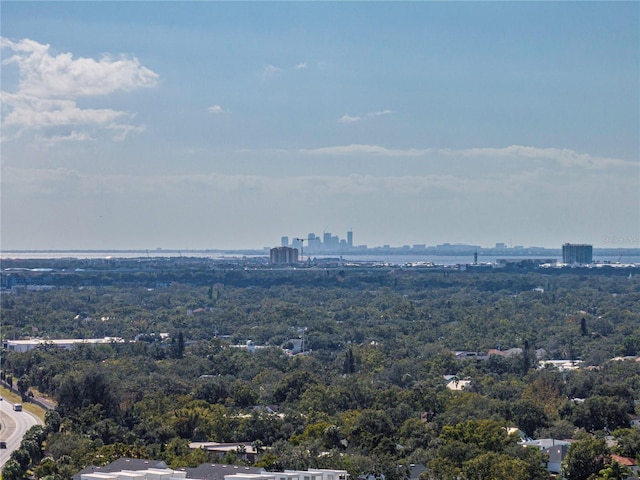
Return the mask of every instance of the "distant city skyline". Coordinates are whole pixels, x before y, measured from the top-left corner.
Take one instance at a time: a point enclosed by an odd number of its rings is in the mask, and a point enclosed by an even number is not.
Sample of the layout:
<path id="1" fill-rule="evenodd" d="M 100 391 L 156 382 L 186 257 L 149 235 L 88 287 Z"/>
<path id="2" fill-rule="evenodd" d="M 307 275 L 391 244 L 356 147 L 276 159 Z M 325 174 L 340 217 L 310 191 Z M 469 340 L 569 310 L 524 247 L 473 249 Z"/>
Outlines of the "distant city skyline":
<path id="1" fill-rule="evenodd" d="M 489 246 L 499 244 L 560 248 L 566 241 L 616 249 L 640 246 L 640 2 L 14 2 L 1 4 L 2 88 L 0 249 L 252 249 L 278 245 L 281 236 L 300 237 L 313 231 L 354 232 L 353 243 L 371 246 L 458 243 Z"/>
<path id="2" fill-rule="evenodd" d="M 344 252 L 368 249 L 408 249 L 412 250 L 435 249 L 471 249 L 476 248 L 480 249 L 511 250 L 542 249 L 552 249 L 564 252 L 570 247 L 580 250 L 588 247 L 592 252 L 593 244 L 578 244 L 574 242 L 565 242 L 561 245 L 549 246 L 525 244 L 511 244 L 504 242 L 496 242 L 491 245 L 483 245 L 478 243 L 450 242 L 445 242 L 437 244 L 419 243 L 410 244 L 404 243 L 394 245 L 388 244 L 374 245 L 363 242 L 353 242 L 354 234 L 353 230 L 347 230 L 343 238 L 329 231 L 324 231 L 321 236 L 312 231 L 303 236 L 294 236 L 284 235 L 280 237 L 280 243 L 264 248 L 281 247 L 292 247 L 308 253 L 339 252 Z M 594 248 L 611 249 L 626 247 L 599 246 Z M 625 248 L 640 249 L 640 242 Z"/>
<path id="3" fill-rule="evenodd" d="M 335 236 L 333 232 L 324 230 L 321 236 L 314 232 L 310 232 L 302 236 L 281 235 L 279 246 L 295 246 L 303 244 L 309 246 L 314 244 L 334 247 L 339 246 L 352 248 L 355 247 L 368 247 L 373 248 L 386 246 L 387 247 L 416 247 L 420 248 L 427 247 L 433 247 L 445 245 L 456 245 L 475 246 L 485 248 L 507 249 L 512 248 L 540 247 L 545 248 L 562 248 L 566 242 L 562 245 L 549 247 L 545 247 L 541 245 L 533 245 L 515 244 L 503 242 L 496 242 L 491 245 L 482 245 L 478 243 L 450 242 L 444 242 L 440 244 L 416 243 L 413 244 L 403 243 L 396 245 L 385 244 L 377 245 L 371 245 L 364 242 L 358 243 L 354 243 L 354 234 L 353 230 L 348 230 L 344 232 L 345 236 L 341 238 L 339 233 Z M 640 248 L 640 236 L 636 241 L 636 245 Z M 604 243 L 612 243 L 610 241 Z"/>

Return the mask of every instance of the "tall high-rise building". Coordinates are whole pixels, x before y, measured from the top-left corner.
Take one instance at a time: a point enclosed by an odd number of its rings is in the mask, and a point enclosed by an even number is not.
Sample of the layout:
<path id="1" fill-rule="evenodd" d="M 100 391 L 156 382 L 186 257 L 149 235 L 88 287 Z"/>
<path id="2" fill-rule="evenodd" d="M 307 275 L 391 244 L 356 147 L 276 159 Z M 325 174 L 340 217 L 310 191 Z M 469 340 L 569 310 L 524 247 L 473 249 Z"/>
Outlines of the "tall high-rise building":
<path id="1" fill-rule="evenodd" d="M 562 247 L 563 264 L 589 264 L 593 262 L 593 249 L 592 245 L 584 244 L 573 244 L 565 243 Z"/>
<path id="2" fill-rule="evenodd" d="M 301 259 L 307 254 L 324 254 L 337 253 L 351 251 L 359 247 L 354 247 L 353 236 L 353 232 L 349 229 L 346 240 L 333 235 L 329 232 L 323 232 L 322 237 L 310 232 L 306 238 L 301 238 L 285 236 L 281 236 L 281 246 L 295 248 L 299 250 Z"/>
<path id="3" fill-rule="evenodd" d="M 316 253 L 320 251 L 322 246 L 321 238 L 312 233 L 310 233 L 309 232 L 307 241 L 308 251 L 310 253 Z"/>
<path id="4" fill-rule="evenodd" d="M 323 239 L 322 244 L 323 242 L 323 247 L 328 248 L 331 244 L 332 239 L 331 241 L 332 236 L 330 232 L 324 232 L 323 235 Z"/>
<path id="5" fill-rule="evenodd" d="M 275 247 L 270 250 L 270 262 L 273 264 L 294 264 L 298 263 L 298 249 L 294 248 L 287 247 L 281 246 L 283 247 Z"/>

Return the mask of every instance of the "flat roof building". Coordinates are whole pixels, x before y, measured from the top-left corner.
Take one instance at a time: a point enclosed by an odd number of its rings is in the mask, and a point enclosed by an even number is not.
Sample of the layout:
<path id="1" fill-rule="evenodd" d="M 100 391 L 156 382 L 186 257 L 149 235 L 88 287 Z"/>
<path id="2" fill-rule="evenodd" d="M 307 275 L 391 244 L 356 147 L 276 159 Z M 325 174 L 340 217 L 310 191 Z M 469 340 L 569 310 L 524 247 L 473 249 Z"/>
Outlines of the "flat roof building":
<path id="1" fill-rule="evenodd" d="M 103 337 L 105 338 L 91 339 L 43 339 L 13 340 L 4 340 L 3 345 L 4 348 L 11 351 L 22 352 L 26 352 L 38 348 L 58 348 L 68 350 L 79 344 L 92 344 L 90 345 L 100 344 L 124 343 L 123 339 L 118 337 Z"/>
<path id="2" fill-rule="evenodd" d="M 244 478 L 249 474 L 255 475 L 259 474 L 274 475 L 265 473 L 263 468 L 233 465 L 204 463 L 196 467 L 184 467 L 177 469 L 171 469 L 161 461 L 125 458 L 121 458 L 104 466 L 90 466 L 75 474 L 71 480 L 223 480 L 227 477 L 235 478 L 234 475 L 238 475 Z"/>

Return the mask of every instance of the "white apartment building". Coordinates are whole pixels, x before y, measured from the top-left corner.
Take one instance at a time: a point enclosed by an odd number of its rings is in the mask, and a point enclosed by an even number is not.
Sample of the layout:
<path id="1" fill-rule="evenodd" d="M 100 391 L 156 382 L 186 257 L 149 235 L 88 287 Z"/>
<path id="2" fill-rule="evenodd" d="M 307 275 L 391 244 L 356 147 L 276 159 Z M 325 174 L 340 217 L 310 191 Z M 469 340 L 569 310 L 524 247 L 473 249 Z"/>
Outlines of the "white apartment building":
<path id="1" fill-rule="evenodd" d="M 283 472 L 270 472 L 262 474 L 248 474 L 240 473 L 224 476 L 224 480 L 348 480 L 348 474 L 346 470 L 318 469 L 310 469 L 304 471 L 286 470 Z"/>
<path id="2" fill-rule="evenodd" d="M 117 472 L 100 472 L 86 473 L 81 475 L 81 480 L 184 480 L 186 477 L 186 472 L 167 469 L 150 468 L 145 470 L 125 470 Z"/>

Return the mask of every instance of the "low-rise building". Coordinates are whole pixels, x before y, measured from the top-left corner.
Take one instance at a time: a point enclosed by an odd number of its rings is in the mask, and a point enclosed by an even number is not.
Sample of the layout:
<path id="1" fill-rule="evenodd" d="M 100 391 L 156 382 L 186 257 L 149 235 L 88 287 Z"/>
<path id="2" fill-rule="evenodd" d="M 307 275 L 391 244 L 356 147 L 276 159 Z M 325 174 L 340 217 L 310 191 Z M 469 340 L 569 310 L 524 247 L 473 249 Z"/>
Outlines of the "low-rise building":
<path id="1" fill-rule="evenodd" d="M 91 466 L 84 469 L 73 476 L 73 480 L 183 480 L 187 479 L 194 480 L 223 480 L 227 477 L 247 475 L 266 475 L 265 469 L 255 467 L 206 463 L 194 468 L 187 467 L 178 469 L 170 469 L 164 462 L 154 460 L 125 458 L 123 457 L 104 466 Z"/>
<path id="2" fill-rule="evenodd" d="M 227 454 L 232 453 L 236 454 L 240 459 L 245 460 L 251 463 L 255 463 L 257 461 L 258 453 L 257 449 L 250 443 L 229 443 L 207 442 L 190 442 L 189 447 L 193 449 L 202 449 L 208 452 L 216 454 L 219 458 L 224 458 Z"/>
<path id="3" fill-rule="evenodd" d="M 472 381 L 469 379 L 461 379 L 456 378 L 449 380 L 446 386 L 449 390 L 456 391 L 470 391 L 472 388 Z"/>
<path id="4" fill-rule="evenodd" d="M 212 480 L 224 480 L 225 476 L 237 474 L 255 474 L 264 473 L 264 469 L 255 467 L 220 464 L 205 463 L 195 467 L 190 467 L 180 468 L 179 470 L 186 472 L 186 479 Z"/>
<path id="5" fill-rule="evenodd" d="M 631 471 L 634 476 L 638 476 L 639 470 L 637 462 L 634 458 L 617 455 L 614 454 L 610 456 L 612 460 L 627 468 Z"/>
<path id="6" fill-rule="evenodd" d="M 485 352 L 473 351 L 453 351 L 454 355 L 456 359 L 461 361 L 464 360 L 468 360 L 485 361 L 489 359 L 489 355 Z"/>
<path id="7" fill-rule="evenodd" d="M 579 360 L 561 359 L 550 359 L 540 361 L 538 365 L 538 369 L 550 368 L 554 368 L 561 372 L 575 370 L 579 369 L 583 362 Z"/>
<path id="8" fill-rule="evenodd" d="M 83 344 L 101 344 L 124 343 L 124 339 L 117 337 L 103 337 L 105 338 L 93 339 L 39 339 L 41 338 L 22 340 L 4 340 L 3 345 L 4 348 L 11 351 L 22 352 L 26 352 L 38 348 L 47 348 L 49 347 L 69 350 L 75 346 Z"/>
<path id="9" fill-rule="evenodd" d="M 346 470 L 318 469 L 309 469 L 307 470 L 286 470 L 283 472 L 267 472 L 259 474 L 249 474 L 241 473 L 226 475 L 224 480 L 348 480 L 349 475 Z"/>
<path id="10" fill-rule="evenodd" d="M 547 471 L 553 474 L 560 474 L 562 471 L 562 462 L 563 462 L 571 442 L 562 440 L 558 440 L 551 438 L 544 439 L 530 440 L 522 442 L 522 445 L 529 447 L 537 447 L 544 453 L 547 455 Z"/>

